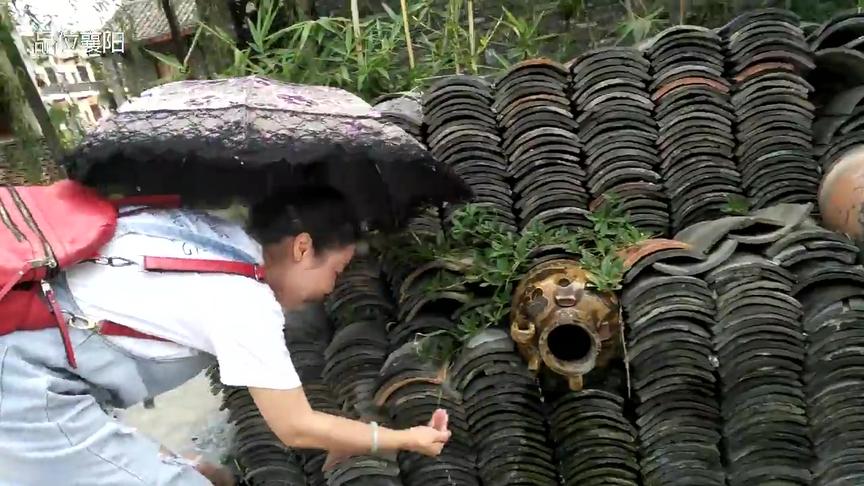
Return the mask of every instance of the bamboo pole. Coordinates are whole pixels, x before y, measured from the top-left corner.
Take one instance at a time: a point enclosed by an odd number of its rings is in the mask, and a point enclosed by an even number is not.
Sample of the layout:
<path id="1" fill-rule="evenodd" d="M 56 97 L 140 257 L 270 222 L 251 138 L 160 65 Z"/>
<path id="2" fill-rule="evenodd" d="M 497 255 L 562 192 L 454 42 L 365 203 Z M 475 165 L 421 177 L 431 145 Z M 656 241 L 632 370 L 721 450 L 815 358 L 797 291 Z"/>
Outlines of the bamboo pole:
<path id="1" fill-rule="evenodd" d="M 472 71 L 475 75 L 478 71 L 477 66 L 477 57 L 475 33 L 474 18 L 474 5 L 473 0 L 468 0 L 467 4 L 468 10 L 468 20 L 469 42 L 469 47 L 471 54 L 471 61 Z"/>
<path id="2" fill-rule="evenodd" d="M 186 52 L 182 35 L 180 30 L 179 23 L 172 6 L 169 0 L 161 0 L 160 4 L 167 21 L 174 51 L 178 63 L 183 61 L 186 56 Z"/>
<path id="3" fill-rule="evenodd" d="M 413 49 L 413 45 L 410 31 L 410 27 L 408 11 L 407 0 L 400 0 L 401 11 L 403 20 L 403 24 L 409 63 L 409 67 L 412 71 L 415 67 L 415 61 Z"/>
<path id="4" fill-rule="evenodd" d="M 359 59 L 362 60 L 363 55 L 362 38 L 360 23 L 359 9 L 358 0 L 351 0 L 350 7 L 351 9 L 353 30 L 355 38 L 355 49 Z"/>

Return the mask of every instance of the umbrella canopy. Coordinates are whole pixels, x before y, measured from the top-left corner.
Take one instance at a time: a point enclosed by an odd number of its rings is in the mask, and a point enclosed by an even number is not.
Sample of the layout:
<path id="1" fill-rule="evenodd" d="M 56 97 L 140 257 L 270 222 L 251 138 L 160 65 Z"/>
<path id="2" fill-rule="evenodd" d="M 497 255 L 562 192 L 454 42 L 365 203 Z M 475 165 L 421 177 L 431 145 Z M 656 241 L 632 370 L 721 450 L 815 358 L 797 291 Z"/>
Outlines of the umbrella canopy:
<path id="1" fill-rule="evenodd" d="M 239 199 L 252 204 L 267 196 L 295 188 L 329 186 L 341 192 L 355 208 L 359 217 L 374 228 L 385 229 L 400 225 L 424 205 L 463 201 L 471 197 L 470 189 L 451 169 L 439 162 L 406 132 L 387 122 L 359 97 L 340 89 L 284 83 L 260 77 L 171 82 L 149 90 L 120 107 L 117 113 L 107 118 L 62 162 L 70 177 L 108 193 L 135 194 L 180 194 L 188 204 L 222 205 Z"/>

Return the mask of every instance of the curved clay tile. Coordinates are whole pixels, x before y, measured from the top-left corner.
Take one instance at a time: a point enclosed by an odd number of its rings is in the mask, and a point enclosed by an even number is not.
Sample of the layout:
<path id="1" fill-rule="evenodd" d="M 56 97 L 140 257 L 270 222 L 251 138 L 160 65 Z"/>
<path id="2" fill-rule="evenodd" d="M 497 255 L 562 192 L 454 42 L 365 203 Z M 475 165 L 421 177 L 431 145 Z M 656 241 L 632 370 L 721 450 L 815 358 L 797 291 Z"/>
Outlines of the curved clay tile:
<path id="1" fill-rule="evenodd" d="M 645 240 L 621 250 L 618 254 L 623 260 L 625 272 L 630 269 L 640 260 L 652 254 L 663 251 L 672 250 L 691 250 L 692 246 L 686 243 L 676 240 L 656 238 L 657 239 L 649 239 Z"/>

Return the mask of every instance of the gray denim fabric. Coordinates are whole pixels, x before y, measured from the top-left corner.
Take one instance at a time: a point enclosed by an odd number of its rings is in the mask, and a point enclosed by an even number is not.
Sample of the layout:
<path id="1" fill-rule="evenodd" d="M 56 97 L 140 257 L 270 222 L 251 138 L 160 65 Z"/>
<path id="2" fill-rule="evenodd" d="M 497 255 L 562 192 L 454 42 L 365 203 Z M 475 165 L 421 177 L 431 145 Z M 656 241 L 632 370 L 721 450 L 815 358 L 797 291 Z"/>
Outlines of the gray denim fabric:
<path id="1" fill-rule="evenodd" d="M 68 364 L 59 332 L 56 328 L 37 331 L 21 331 L 0 337 L 0 486 L 117 486 L 136 485 L 169 486 L 210 486 L 210 482 L 186 462 L 160 455 L 160 445 L 118 422 L 104 411 L 104 406 L 125 408 L 180 385 L 198 374 L 214 360 L 210 355 L 204 354 L 188 358 L 165 360 L 143 359 L 132 355 L 95 333 L 72 328 L 70 333 L 78 364 L 74 371 Z"/>
<path id="2" fill-rule="evenodd" d="M 134 356 L 97 334 L 75 328 L 69 329 L 79 367 L 74 370 L 69 367 L 58 328 L 21 332 L 0 336 L 0 486 L 211 486 L 210 482 L 182 460 L 161 456 L 158 444 L 115 421 L 104 409 L 126 408 L 179 386 L 198 374 L 216 359 L 204 353 L 194 357 L 168 360 L 146 359 Z M 119 218 L 116 236 L 134 233 L 187 242 L 227 259 L 254 262 L 254 258 L 219 232 L 219 220 L 207 214 L 182 210 L 163 211 L 171 220 L 154 218 L 149 211 Z M 81 315 L 61 276 L 52 283 L 62 308 L 76 315 Z M 203 224 L 193 225 L 192 217 Z"/>

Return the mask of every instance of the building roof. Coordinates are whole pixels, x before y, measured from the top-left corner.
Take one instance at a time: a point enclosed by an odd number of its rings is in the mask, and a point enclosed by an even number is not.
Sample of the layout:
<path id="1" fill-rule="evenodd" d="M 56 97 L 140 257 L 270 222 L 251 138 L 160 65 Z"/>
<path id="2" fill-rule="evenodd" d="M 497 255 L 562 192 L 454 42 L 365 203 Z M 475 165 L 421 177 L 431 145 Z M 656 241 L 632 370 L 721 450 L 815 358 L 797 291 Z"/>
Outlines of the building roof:
<path id="1" fill-rule="evenodd" d="M 135 41 L 148 43 L 157 42 L 168 39 L 170 35 L 170 30 L 167 19 L 161 6 L 160 0 L 123 0 L 117 11 L 107 24 L 106 30 L 117 31 L 124 31 L 127 41 Z M 181 31 L 187 32 L 196 28 L 198 17 L 195 0 L 170 0 Z"/>

